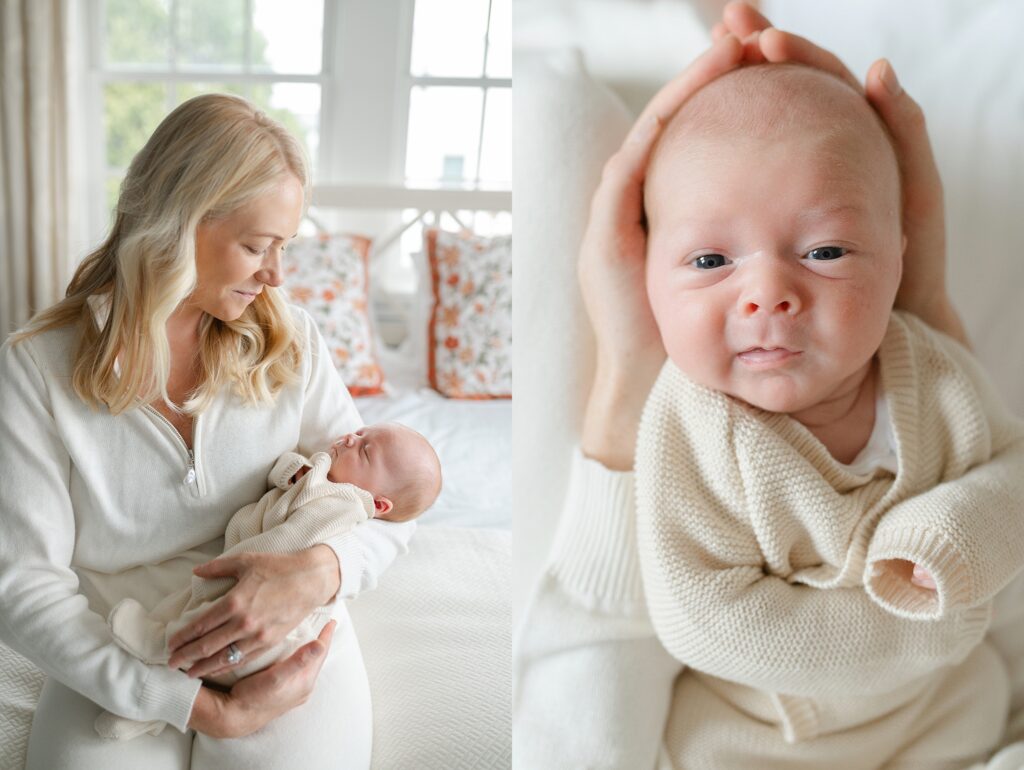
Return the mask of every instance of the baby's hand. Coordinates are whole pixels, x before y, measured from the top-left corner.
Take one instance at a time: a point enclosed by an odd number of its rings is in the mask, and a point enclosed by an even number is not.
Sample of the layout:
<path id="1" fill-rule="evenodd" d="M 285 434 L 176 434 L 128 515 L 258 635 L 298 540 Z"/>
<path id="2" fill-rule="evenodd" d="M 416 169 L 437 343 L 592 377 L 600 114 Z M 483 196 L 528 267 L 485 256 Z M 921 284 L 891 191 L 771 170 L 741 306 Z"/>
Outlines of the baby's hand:
<path id="1" fill-rule="evenodd" d="M 919 565 L 915 564 L 913 568 L 913 572 L 911 578 L 911 583 L 918 586 L 935 591 L 937 588 L 933 578 L 924 568 Z"/>

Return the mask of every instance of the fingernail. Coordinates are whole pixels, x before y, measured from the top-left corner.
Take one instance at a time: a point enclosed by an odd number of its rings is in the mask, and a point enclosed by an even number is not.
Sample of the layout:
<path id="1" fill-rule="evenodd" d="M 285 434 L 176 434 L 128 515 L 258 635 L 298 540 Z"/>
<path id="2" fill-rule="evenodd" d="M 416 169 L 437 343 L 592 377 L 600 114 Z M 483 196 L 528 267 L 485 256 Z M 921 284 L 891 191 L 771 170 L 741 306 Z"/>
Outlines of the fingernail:
<path id="1" fill-rule="evenodd" d="M 880 75 L 883 84 L 887 91 L 893 96 L 898 96 L 903 91 L 901 87 L 890 62 L 885 60 L 881 70 Z"/>
<path id="2" fill-rule="evenodd" d="M 660 121 L 657 115 L 651 115 L 636 127 L 630 135 L 628 142 L 630 144 L 638 144 L 647 142 L 654 134 L 659 127 Z"/>

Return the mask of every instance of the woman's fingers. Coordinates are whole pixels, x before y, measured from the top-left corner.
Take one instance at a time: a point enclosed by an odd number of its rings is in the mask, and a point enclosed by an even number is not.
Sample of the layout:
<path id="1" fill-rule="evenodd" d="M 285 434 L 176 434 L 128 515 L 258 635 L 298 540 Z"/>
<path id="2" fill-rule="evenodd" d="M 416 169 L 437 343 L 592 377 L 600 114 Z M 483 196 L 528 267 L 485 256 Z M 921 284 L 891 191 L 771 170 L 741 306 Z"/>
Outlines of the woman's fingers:
<path id="1" fill-rule="evenodd" d="M 590 216 L 592 222 L 604 222 L 614 228 L 625 226 L 639 227 L 643 214 L 643 200 L 641 192 L 648 159 L 663 125 L 661 120 L 655 115 L 650 115 L 643 124 L 635 126 L 621 148 L 605 163 L 600 183 L 591 202 Z"/>
<path id="2" fill-rule="evenodd" d="M 765 62 L 766 60 L 760 45 L 760 31 L 756 31 L 742 39 L 742 52 L 743 64 L 760 64 Z"/>
<path id="3" fill-rule="evenodd" d="M 729 31 L 723 22 L 718 22 L 713 25 L 711 32 L 712 41 L 716 42 L 729 33 Z"/>
<path id="4" fill-rule="evenodd" d="M 172 656 L 172 660 L 177 660 L 180 653 L 194 660 L 196 656 L 188 651 L 197 649 L 198 642 L 203 640 L 205 636 L 229 622 L 236 615 L 237 607 L 227 594 L 213 604 L 204 614 L 175 633 L 168 642 L 168 649 Z"/>
<path id="5" fill-rule="evenodd" d="M 772 26 L 769 20 L 746 2 L 735 1 L 727 4 L 723 10 L 723 19 L 722 23 L 726 30 L 741 39 L 749 37 L 752 33 L 762 31 Z"/>
<path id="6" fill-rule="evenodd" d="M 903 221 L 907 247 L 904 254 L 904 272 L 896 302 L 899 307 L 915 310 L 920 314 L 946 296 L 945 273 L 945 253 L 946 245 L 943 188 L 928 136 L 924 114 L 919 105 L 902 89 L 890 62 L 883 59 L 872 64 L 866 79 L 866 97 L 887 125 L 895 145 L 900 165 L 903 189 Z M 950 332 L 966 343 L 966 336 L 958 319 L 949 322 Z"/>
<path id="7" fill-rule="evenodd" d="M 172 654 L 185 645 L 196 640 L 228 621 L 237 611 L 237 606 L 231 602 L 224 601 L 226 597 L 218 601 L 203 615 L 177 631 L 168 641 L 168 649 Z M 205 564 L 197 565 L 192 572 L 199 577 L 207 579 L 226 577 L 240 578 L 246 566 L 246 562 L 240 557 L 221 557 Z"/>
<path id="8" fill-rule="evenodd" d="M 173 668 L 188 667 L 190 675 L 195 671 L 202 675 L 225 665 L 226 661 L 221 653 L 232 643 L 238 642 L 248 637 L 238 621 L 233 621 L 216 628 L 195 641 L 181 647 L 172 654 L 168 661 L 168 665 Z"/>
<path id="9" fill-rule="evenodd" d="M 241 558 L 234 556 L 225 556 L 197 566 L 193 568 L 193 573 L 200 577 L 208 579 L 222 577 L 237 577 L 244 565 Z"/>
<path id="10" fill-rule="evenodd" d="M 337 622 L 332 619 L 322 630 L 317 639 L 304 645 L 294 652 L 290 657 L 278 664 L 285 666 L 281 672 L 284 676 L 295 676 L 300 675 L 311 683 L 308 690 L 312 691 L 312 685 L 326 659 Z"/>
<path id="11" fill-rule="evenodd" d="M 305 702 L 313 690 L 318 675 L 326 659 L 336 623 L 333 619 L 324 628 L 317 639 L 303 646 L 290 656 L 258 672 L 241 679 L 232 686 L 228 700 L 232 715 L 234 734 L 239 736 L 251 734 L 285 712 Z"/>
<path id="12" fill-rule="evenodd" d="M 913 219 L 922 216 L 931 217 L 936 206 L 942 206 L 942 185 L 927 132 L 925 117 L 921 108 L 901 87 L 890 62 L 882 59 L 875 62 L 869 70 L 866 80 L 866 95 L 868 100 L 886 123 L 894 140 L 900 160 L 905 185 L 911 186 L 905 193 L 907 208 L 904 214 Z"/>
<path id="13" fill-rule="evenodd" d="M 803 64 L 829 72 L 841 78 L 859 93 L 864 92 L 859 82 L 837 56 L 802 37 L 773 28 L 768 28 L 760 33 L 760 46 L 766 60 L 770 62 L 783 62 L 790 61 Z"/>

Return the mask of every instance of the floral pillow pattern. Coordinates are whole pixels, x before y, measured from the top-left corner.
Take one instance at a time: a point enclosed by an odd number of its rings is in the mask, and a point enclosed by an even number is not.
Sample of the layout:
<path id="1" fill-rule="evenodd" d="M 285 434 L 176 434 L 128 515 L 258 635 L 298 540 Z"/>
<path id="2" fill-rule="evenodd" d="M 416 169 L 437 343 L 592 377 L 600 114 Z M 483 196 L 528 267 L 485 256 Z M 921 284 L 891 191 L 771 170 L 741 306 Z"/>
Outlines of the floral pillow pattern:
<path id="1" fill-rule="evenodd" d="M 316 322 L 345 384 L 353 396 L 383 393 L 383 373 L 376 355 L 369 311 L 368 257 L 371 241 L 365 237 L 350 235 L 320 235 L 297 238 L 288 246 L 289 259 L 285 262 L 285 287 L 291 301 L 307 310 Z"/>
<path id="2" fill-rule="evenodd" d="M 430 228 L 426 233 L 427 256 L 429 261 L 434 301 L 428 332 L 428 376 L 431 387 L 448 397 L 466 399 L 511 398 L 512 292 L 511 236 L 481 237 L 466 233 L 457 234 Z"/>

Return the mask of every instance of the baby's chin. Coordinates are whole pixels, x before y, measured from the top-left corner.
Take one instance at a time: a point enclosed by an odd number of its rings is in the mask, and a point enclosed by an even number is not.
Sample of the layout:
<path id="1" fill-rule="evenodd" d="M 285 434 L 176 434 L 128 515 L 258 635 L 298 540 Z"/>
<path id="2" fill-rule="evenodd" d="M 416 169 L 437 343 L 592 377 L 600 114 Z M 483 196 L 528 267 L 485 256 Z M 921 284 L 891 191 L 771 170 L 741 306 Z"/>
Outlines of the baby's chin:
<path id="1" fill-rule="evenodd" d="M 741 386 L 723 390 L 727 395 L 764 411 L 786 414 L 796 413 L 815 405 L 818 400 L 815 395 L 808 394 L 796 383 L 787 378 L 779 377 L 750 386 Z"/>

